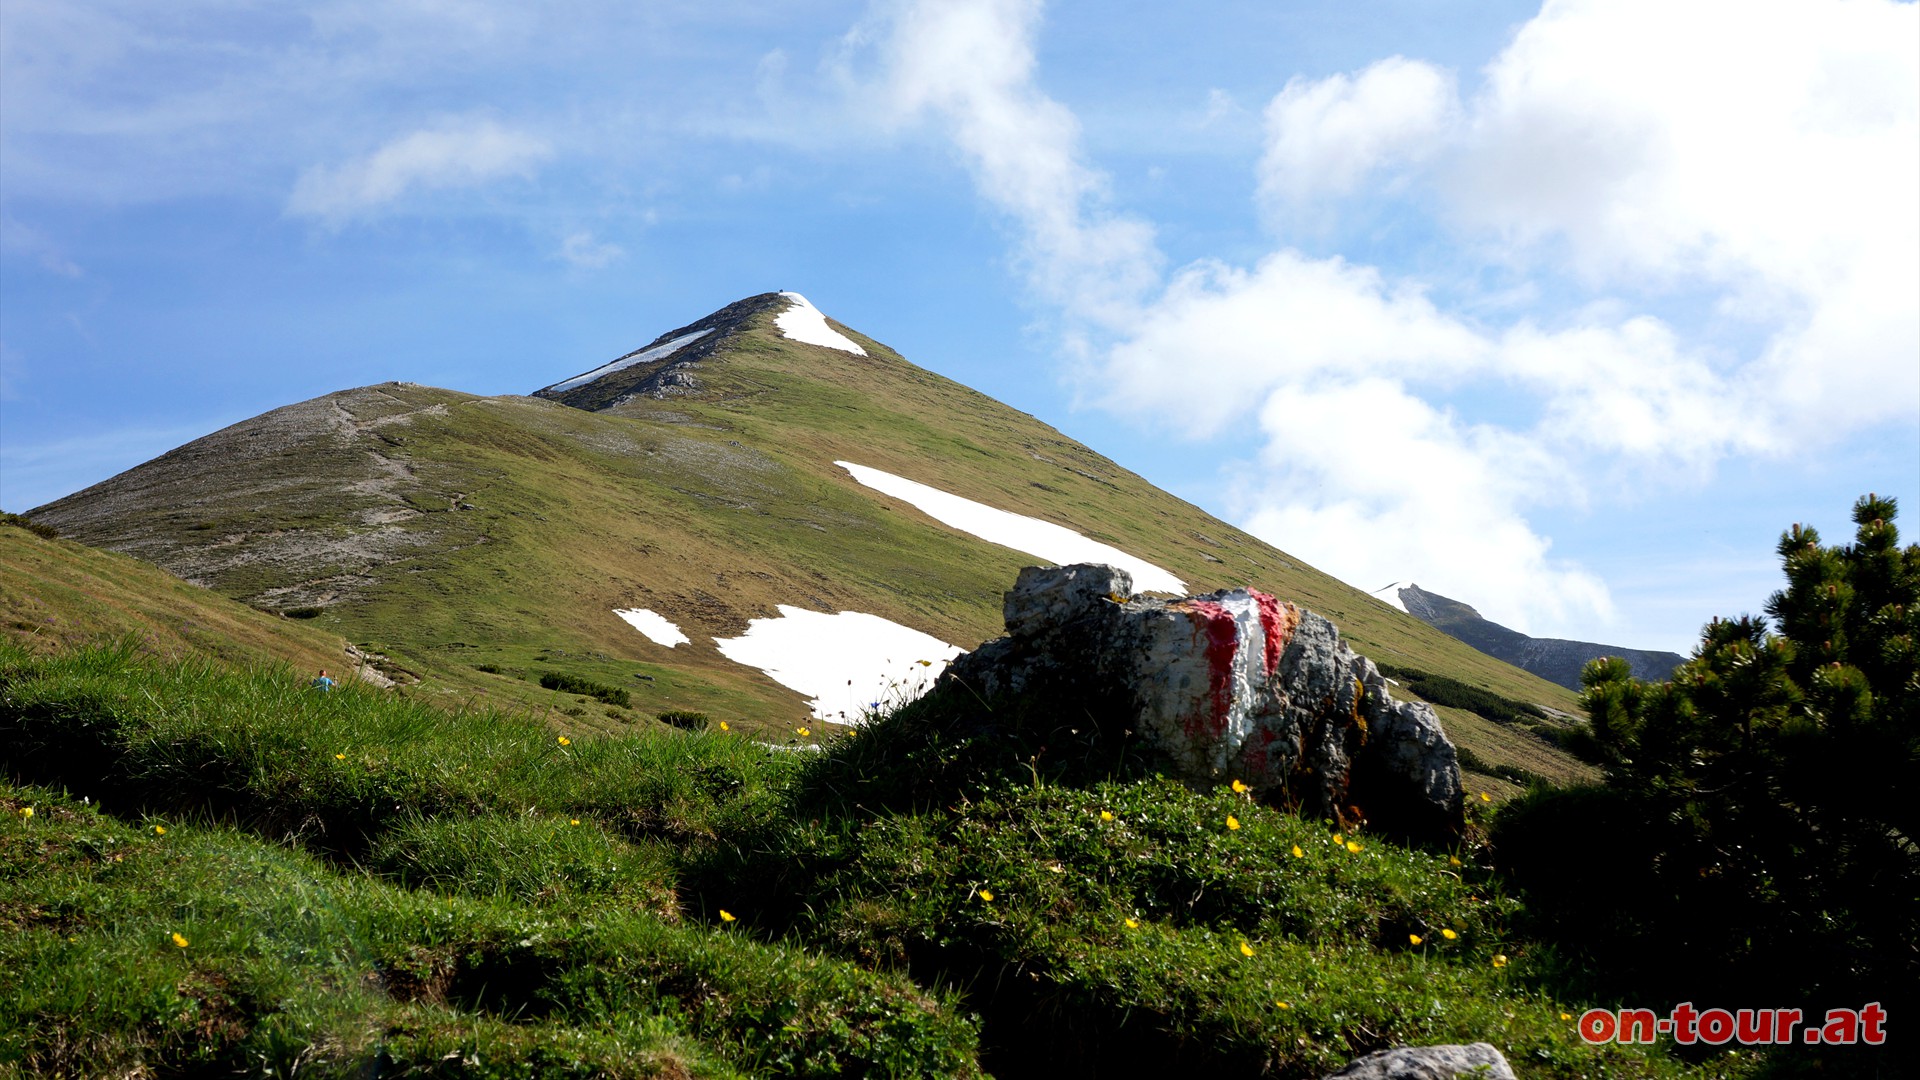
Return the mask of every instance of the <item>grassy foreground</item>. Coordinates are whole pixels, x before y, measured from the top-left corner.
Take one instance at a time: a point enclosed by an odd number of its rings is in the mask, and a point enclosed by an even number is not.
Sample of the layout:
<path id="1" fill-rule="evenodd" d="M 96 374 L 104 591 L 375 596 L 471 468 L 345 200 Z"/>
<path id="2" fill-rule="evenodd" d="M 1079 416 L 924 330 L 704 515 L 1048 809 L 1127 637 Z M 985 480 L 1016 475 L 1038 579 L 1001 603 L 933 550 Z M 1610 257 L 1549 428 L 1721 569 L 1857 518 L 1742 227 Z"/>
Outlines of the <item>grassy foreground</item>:
<path id="1" fill-rule="evenodd" d="M 1031 776 L 972 776 L 895 810 L 817 799 L 818 781 L 887 735 L 890 719 L 815 756 L 783 754 L 719 729 L 576 738 L 520 715 L 450 712 L 363 685 L 316 693 L 287 668 L 151 659 L 129 645 L 41 654 L 0 646 L 0 971 L 0 1073 L 47 1075 L 717 1076 L 1043 1076 L 1141 1073 L 1312 1077 L 1387 1045 L 1490 1040 L 1528 1077 L 1751 1076 L 1763 1063 L 1746 1051 L 1687 1064 L 1642 1047 L 1587 1047 L 1571 1022 L 1590 1003 L 1561 999 L 1568 975 L 1551 949 L 1516 936 L 1518 905 L 1472 852 L 1414 851 L 1256 805 L 1226 788 L 1199 794 L 1153 778 L 1066 785 Z"/>

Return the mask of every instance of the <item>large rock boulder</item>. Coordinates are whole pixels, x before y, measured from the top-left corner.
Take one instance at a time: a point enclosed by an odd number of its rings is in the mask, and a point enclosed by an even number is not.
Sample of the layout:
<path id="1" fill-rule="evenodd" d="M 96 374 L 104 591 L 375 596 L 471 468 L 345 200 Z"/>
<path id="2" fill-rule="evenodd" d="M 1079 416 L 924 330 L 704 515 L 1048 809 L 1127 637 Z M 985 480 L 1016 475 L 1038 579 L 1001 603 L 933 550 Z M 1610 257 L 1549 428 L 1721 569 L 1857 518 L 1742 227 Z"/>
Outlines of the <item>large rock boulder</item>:
<path id="1" fill-rule="evenodd" d="M 1516 1080 L 1510 1065 L 1498 1049 L 1487 1043 L 1422 1047 L 1408 1047 L 1379 1051 L 1358 1059 L 1323 1080 L 1455 1080 L 1460 1077 L 1478 1080 Z"/>
<path id="2" fill-rule="evenodd" d="M 1125 571 L 1105 564 L 1023 569 L 1004 606 L 1007 635 L 955 660 L 943 677 L 990 701 L 1020 697 L 1085 714 L 1097 725 L 1122 725 L 1143 735 L 1178 777 L 1201 785 L 1239 778 L 1266 800 L 1350 823 L 1361 817 L 1384 831 L 1439 841 L 1458 835 L 1464 800 L 1454 748 L 1429 705 L 1394 701 L 1374 663 L 1354 653 L 1327 619 L 1256 590 L 1240 589 L 1177 600 L 1131 599 L 1131 579 Z"/>

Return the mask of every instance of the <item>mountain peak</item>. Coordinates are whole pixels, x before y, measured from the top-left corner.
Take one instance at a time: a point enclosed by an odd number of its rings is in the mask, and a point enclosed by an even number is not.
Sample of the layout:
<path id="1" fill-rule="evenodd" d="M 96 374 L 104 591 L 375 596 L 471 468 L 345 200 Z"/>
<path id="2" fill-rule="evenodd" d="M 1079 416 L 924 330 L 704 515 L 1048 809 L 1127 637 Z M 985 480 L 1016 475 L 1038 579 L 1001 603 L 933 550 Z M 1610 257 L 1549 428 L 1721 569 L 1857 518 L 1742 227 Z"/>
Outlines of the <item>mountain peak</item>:
<path id="1" fill-rule="evenodd" d="M 598 367 L 536 391 L 533 395 L 590 411 L 603 411 L 638 397 L 662 399 L 699 393 L 703 387 L 696 373 L 699 365 L 721 353 L 735 336 L 756 329 L 756 321 L 771 313 L 771 326 L 785 339 L 865 357 L 869 355 L 861 345 L 832 327 L 823 314 L 798 292 L 782 291 L 759 294 L 734 302 L 690 324 L 663 333 L 651 342 Z"/>
<path id="2" fill-rule="evenodd" d="M 743 298 L 689 324 L 663 333 L 646 345 L 591 370 L 535 391 L 532 395 L 590 411 L 601 411 L 636 396 L 669 397 L 696 392 L 699 386 L 690 369 L 716 353 L 725 341 L 748 327 L 753 317 L 792 306 L 782 293 L 770 292 Z"/>
<path id="3" fill-rule="evenodd" d="M 1373 591 L 1370 595 L 1403 612 L 1409 611 L 1401 596 L 1401 590 L 1418 588 L 1410 582 L 1395 582 Z"/>
<path id="4" fill-rule="evenodd" d="M 793 292 L 782 292 L 778 294 L 790 302 L 789 308 L 775 319 L 776 325 L 786 338 L 864 356 L 868 355 L 864 348 L 828 325 L 824 316 L 803 295 Z"/>

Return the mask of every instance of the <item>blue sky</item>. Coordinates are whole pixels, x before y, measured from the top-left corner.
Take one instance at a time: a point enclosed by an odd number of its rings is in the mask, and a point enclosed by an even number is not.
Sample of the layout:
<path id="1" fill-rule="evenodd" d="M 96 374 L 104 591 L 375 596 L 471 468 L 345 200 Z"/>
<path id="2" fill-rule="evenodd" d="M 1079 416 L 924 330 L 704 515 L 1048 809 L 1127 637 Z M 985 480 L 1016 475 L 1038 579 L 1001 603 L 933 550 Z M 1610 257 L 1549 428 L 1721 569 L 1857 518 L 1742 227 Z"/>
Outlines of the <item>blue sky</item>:
<path id="1" fill-rule="evenodd" d="M 18 512 L 79 489 L 190 439 L 284 403 L 392 378 L 485 393 L 523 393 L 590 368 L 746 294 L 786 288 L 923 365 L 1035 414 L 1165 487 L 1365 589 L 1410 579 L 1528 632 L 1686 651 L 1708 617 L 1757 610 L 1779 580 L 1771 547 L 1792 521 L 1844 539 L 1851 500 L 1870 490 L 1902 499 L 1909 536 L 1920 536 L 1920 27 L 1914 4 L 1879 0 L 1547 3 L 1054 3 L 990 0 L 759 4 L 352 0 L 304 4 L 11 1 L 0 12 L 0 506 Z"/>

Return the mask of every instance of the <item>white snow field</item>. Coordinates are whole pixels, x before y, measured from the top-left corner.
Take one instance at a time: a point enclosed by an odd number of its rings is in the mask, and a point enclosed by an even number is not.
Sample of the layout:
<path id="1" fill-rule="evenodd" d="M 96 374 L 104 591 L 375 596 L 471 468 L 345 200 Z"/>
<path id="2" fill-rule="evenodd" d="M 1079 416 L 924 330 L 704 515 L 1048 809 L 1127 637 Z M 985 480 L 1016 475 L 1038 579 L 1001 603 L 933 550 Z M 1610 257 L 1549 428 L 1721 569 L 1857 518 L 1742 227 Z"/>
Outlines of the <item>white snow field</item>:
<path id="1" fill-rule="evenodd" d="M 1102 563 L 1126 569 L 1132 576 L 1136 593 L 1159 592 L 1185 596 L 1187 585 L 1165 569 L 1059 525 L 1004 511 L 872 468 L 844 461 L 835 461 L 863 485 L 909 503 L 937 521 L 982 539 L 1062 566 L 1077 563 Z"/>
<path id="2" fill-rule="evenodd" d="M 670 648 L 691 641 L 677 625 L 664 617 L 648 609 L 615 609 L 613 613 L 654 642 Z"/>
<path id="3" fill-rule="evenodd" d="M 802 294 L 783 291 L 780 295 L 788 299 L 791 305 L 788 310 L 776 317 L 775 322 L 780 331 L 789 339 L 866 356 L 866 352 L 860 345 L 830 327 L 821 313 Z"/>
<path id="4" fill-rule="evenodd" d="M 1403 612 L 1408 611 L 1399 596 L 1399 591 L 1410 584 L 1405 582 L 1395 582 L 1370 594 L 1377 599 Z"/>
<path id="5" fill-rule="evenodd" d="M 546 388 L 553 392 L 562 392 L 583 386 L 605 376 L 635 365 L 663 358 L 689 343 L 712 332 L 712 329 L 703 329 L 673 339 L 660 345 L 626 356 L 586 373 Z"/>
<path id="6" fill-rule="evenodd" d="M 719 652 L 731 661 L 763 670 L 773 680 L 808 697 L 813 718 L 845 724 L 861 724 L 875 709 L 890 709 L 917 698 L 926 691 L 951 660 L 965 651 L 921 632 L 874 615 L 850 611 L 828 614 L 779 604 L 777 618 L 754 619 L 740 638 L 714 639 Z"/>

